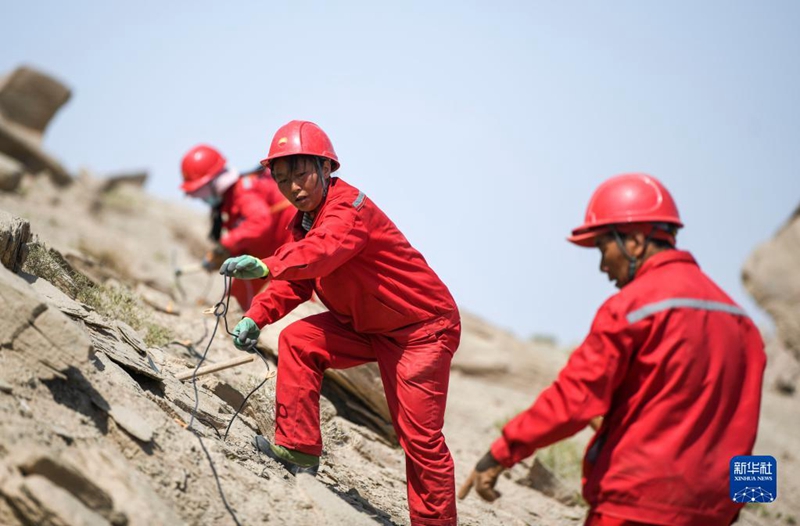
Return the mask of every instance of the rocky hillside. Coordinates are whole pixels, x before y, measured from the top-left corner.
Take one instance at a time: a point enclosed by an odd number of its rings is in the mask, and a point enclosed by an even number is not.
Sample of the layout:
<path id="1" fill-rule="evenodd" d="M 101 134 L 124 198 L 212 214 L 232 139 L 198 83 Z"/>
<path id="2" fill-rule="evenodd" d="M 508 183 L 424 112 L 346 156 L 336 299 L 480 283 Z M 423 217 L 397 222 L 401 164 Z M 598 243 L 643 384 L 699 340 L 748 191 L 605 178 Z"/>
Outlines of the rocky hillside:
<path id="1" fill-rule="evenodd" d="M 27 73 L 14 82 L 46 83 L 38 98 L 20 100 L 18 86 L 0 83 L 0 158 L 0 305 L 4 312 L 0 323 L 0 525 L 181 525 L 242 524 L 408 524 L 403 456 L 385 426 L 378 385 L 369 367 L 358 368 L 352 376 L 326 378 L 321 406 L 324 449 L 319 477 L 292 477 L 249 445 L 253 433 L 273 434 L 274 382 L 269 379 L 251 398 L 225 437 L 231 418 L 248 393 L 267 377 L 267 367 L 259 360 L 197 378 L 195 391 L 192 381 L 179 379 L 192 371 L 207 348 L 206 364 L 218 364 L 241 356 L 220 328 L 212 342 L 215 317 L 203 311 L 216 304 L 223 292 L 222 278 L 215 274 L 174 272 L 196 263 L 206 248 L 207 218 L 190 209 L 159 200 L 143 191 L 146 173 L 100 178 L 87 171 L 70 175 L 42 149 L 37 138 L 64 99 L 64 91 Z M 548 341 L 524 341 L 464 312 L 464 334 L 453 364 L 445 432 L 456 463 L 456 480 L 461 483 L 507 419 L 528 406 L 565 363 L 569 352 Z M 498 485 L 504 497 L 492 505 L 471 496 L 458 504 L 462 525 L 578 525 L 586 511 L 578 497 L 580 456 L 591 432 L 587 430 L 507 472 Z M 746 510 L 741 524 L 794 524 L 800 517 L 797 469 L 800 434 L 797 402 L 786 390 L 767 388 L 757 453 L 774 455 L 779 461 L 779 499 L 775 504 Z M 259 345 L 272 361 L 281 326 L 322 308 L 312 301 L 263 333 Z M 9 100 L 26 108 L 48 105 L 48 111 L 8 112 Z M 232 306 L 228 318 L 235 321 L 242 314 Z"/>
<path id="2" fill-rule="evenodd" d="M 787 395 L 795 395 L 800 381 L 800 205 L 774 237 L 755 249 L 745 264 L 742 274 L 743 281 L 749 292 L 762 308 L 767 311 L 775 322 L 776 334 L 770 342 L 770 362 L 767 377 L 768 387 L 777 389 Z"/>
<path id="3" fill-rule="evenodd" d="M 25 174 L 15 192 L 1 194 L 4 258 L 0 296 L 6 315 L 0 323 L 0 410 L 3 423 L 0 433 L 0 524 L 234 524 L 222 501 L 203 445 L 213 461 L 225 496 L 241 524 L 407 523 L 402 452 L 372 426 L 354 423 L 342 390 L 328 389 L 322 405 L 325 446 L 322 471 L 317 479 L 296 479 L 256 453 L 248 441 L 254 433 L 272 434 L 274 384 L 270 381 L 252 397 L 224 440 L 225 429 L 244 396 L 266 376 L 261 360 L 198 378 L 199 407 L 192 427 L 204 441 L 187 429 L 196 399 L 191 381 L 181 382 L 175 376 L 192 370 L 206 346 L 215 318 L 202 312 L 221 298 L 222 280 L 218 275 L 186 274 L 176 284 L 174 266 L 196 262 L 204 247 L 206 218 L 190 210 L 159 201 L 142 191 L 138 180 L 112 184 L 85 173 L 68 186 L 55 185 L 50 178 Z M 458 465 L 459 480 L 495 437 L 501 423 L 526 406 L 563 363 L 566 355 L 553 346 L 523 342 L 465 313 L 465 338 L 454 367 L 446 433 Z M 504 484 L 508 499 L 492 507 L 472 497 L 460 504 L 464 524 L 575 524 L 583 512 L 514 481 L 527 479 L 527 469 L 520 465 Z M 574 505 L 580 440 L 553 457 L 565 461 L 550 465 L 566 478 L 568 490 L 552 482 L 546 491 Z M 207 360 L 213 364 L 240 356 L 227 337 L 217 336 L 211 344 Z M 273 349 L 281 326 L 322 307 L 311 302 L 263 335 L 263 349 Z"/>

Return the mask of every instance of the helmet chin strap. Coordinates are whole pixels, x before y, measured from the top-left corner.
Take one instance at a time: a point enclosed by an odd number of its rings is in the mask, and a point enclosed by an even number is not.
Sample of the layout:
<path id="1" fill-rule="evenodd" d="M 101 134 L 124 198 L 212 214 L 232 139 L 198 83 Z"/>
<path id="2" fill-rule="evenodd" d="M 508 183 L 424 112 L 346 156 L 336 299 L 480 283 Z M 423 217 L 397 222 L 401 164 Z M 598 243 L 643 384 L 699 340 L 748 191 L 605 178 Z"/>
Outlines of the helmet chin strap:
<path id="1" fill-rule="evenodd" d="M 628 283 L 634 279 L 639 264 L 639 260 L 629 253 L 625 247 L 621 236 L 615 226 L 611 228 L 616 243 L 621 252 L 628 261 Z M 645 238 L 643 256 L 646 252 L 649 244 L 650 243 L 653 230 L 651 230 Z"/>
<path id="2" fill-rule="evenodd" d="M 302 221 L 303 228 L 307 231 L 309 231 L 312 225 L 317 212 L 324 202 L 326 198 L 330 184 L 329 179 L 325 179 L 322 168 L 322 164 L 319 158 L 315 158 L 316 169 L 318 176 L 318 185 L 322 185 L 323 189 L 321 202 L 316 209 L 310 212 L 305 212 Z"/>
<path id="3" fill-rule="evenodd" d="M 324 202 L 328 192 L 329 184 L 329 179 L 325 178 L 323 173 L 322 164 L 319 157 L 315 157 L 315 162 L 317 170 L 321 183 L 323 186 L 323 192 L 322 201 Z"/>

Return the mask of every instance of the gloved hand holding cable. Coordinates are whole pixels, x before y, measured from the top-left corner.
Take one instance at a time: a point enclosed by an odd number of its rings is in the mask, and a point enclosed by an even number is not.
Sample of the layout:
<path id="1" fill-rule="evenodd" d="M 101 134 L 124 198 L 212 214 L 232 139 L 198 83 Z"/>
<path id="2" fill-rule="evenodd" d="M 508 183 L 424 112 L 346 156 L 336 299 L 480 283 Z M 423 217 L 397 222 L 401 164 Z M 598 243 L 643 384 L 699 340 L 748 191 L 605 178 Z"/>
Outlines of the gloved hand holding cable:
<path id="1" fill-rule="evenodd" d="M 268 268 L 262 261 L 255 257 L 248 255 L 243 255 L 226 259 L 221 266 L 219 271 L 222 275 L 245 280 L 264 278 L 269 274 Z M 245 316 L 235 327 L 231 334 L 233 338 L 233 342 L 237 349 L 242 350 L 249 350 L 254 347 L 261 331 L 255 321 Z"/>
<path id="2" fill-rule="evenodd" d="M 240 256 L 229 258 L 224 262 L 220 268 L 220 274 L 243 280 L 250 280 L 268 277 L 269 270 L 265 264 L 258 258 L 248 255 Z"/>
<path id="3" fill-rule="evenodd" d="M 236 348 L 240 350 L 249 350 L 254 347 L 260 334 L 260 330 L 256 323 L 251 318 L 245 317 L 240 321 L 239 321 L 232 332 L 233 342 Z"/>

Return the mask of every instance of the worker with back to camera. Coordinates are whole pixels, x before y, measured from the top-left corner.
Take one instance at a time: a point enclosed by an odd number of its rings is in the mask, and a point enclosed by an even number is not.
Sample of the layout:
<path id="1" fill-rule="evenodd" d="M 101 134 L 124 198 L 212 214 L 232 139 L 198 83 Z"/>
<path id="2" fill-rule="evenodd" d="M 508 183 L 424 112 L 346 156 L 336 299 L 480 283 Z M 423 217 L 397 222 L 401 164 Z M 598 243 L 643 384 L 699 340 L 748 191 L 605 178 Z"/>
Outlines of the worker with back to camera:
<path id="1" fill-rule="evenodd" d="M 501 472 L 540 449 L 577 433 L 598 416 L 604 418 L 587 449 L 583 465 L 583 496 L 590 507 L 586 526 L 626 526 L 645 525 L 704 526 L 729 525 L 742 507 L 729 497 L 729 463 L 735 455 L 751 455 L 757 432 L 765 357 L 763 342 L 754 322 L 700 268 L 690 253 L 675 248 L 677 230 L 683 226 L 671 194 L 656 178 L 643 174 L 626 174 L 608 179 L 597 188 L 589 203 L 584 224 L 574 230 L 569 241 L 580 246 L 600 249 L 600 268 L 620 290 L 599 308 L 588 336 L 574 352 L 554 383 L 543 391 L 530 408 L 513 418 L 477 465 L 458 494 L 463 499 L 474 485 L 479 496 L 491 502 L 500 496 L 494 487 Z"/>
<path id="2" fill-rule="evenodd" d="M 257 338 L 261 327 L 277 321 L 315 293 L 329 311 L 294 322 L 280 333 L 274 443 L 259 435 L 255 439 L 256 448 L 294 472 L 316 472 L 322 450 L 319 415 L 319 399 L 323 373 L 327 368 L 342 369 L 377 361 L 395 431 L 406 456 L 407 494 L 412 525 L 457 525 L 453 461 L 442 434 L 451 360 L 460 340 L 460 315 L 450 292 L 421 255 L 368 196 L 333 174 L 339 167 L 339 160 L 328 137 L 315 123 L 294 120 L 277 130 L 264 163 L 270 169 L 282 193 L 298 210 L 292 224 L 293 239 L 264 260 L 247 255 L 227 260 L 220 272 L 242 279 L 266 278 L 268 285 L 234 329 L 234 344 L 243 349 Z"/>
<path id="3" fill-rule="evenodd" d="M 272 255 L 275 250 L 291 238 L 288 226 L 295 210 L 280 192 L 269 174 L 269 170 L 262 167 L 241 175 L 234 169 L 228 166 L 226 160 L 218 150 L 210 146 L 201 144 L 188 151 L 182 161 L 183 183 L 180 187 L 188 196 L 202 200 L 210 206 L 212 227 L 209 236 L 215 246 L 205 254 L 202 264 L 207 271 L 217 270 L 224 260 L 233 255 L 250 254 L 265 257 Z M 250 281 L 232 280 L 231 294 L 245 311 L 259 291 Z"/>

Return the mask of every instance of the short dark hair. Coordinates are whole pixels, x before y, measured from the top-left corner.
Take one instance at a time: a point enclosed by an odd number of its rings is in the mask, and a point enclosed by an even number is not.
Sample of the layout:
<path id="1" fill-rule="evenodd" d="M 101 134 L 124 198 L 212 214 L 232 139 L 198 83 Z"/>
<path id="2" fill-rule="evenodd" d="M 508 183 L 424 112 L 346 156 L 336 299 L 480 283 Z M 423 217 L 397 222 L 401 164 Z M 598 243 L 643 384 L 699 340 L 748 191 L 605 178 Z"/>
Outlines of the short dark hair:
<path id="1" fill-rule="evenodd" d="M 288 164 L 289 173 L 294 173 L 297 167 L 301 162 L 310 161 L 315 164 L 317 172 L 321 175 L 322 171 L 322 166 L 326 158 L 317 156 L 300 154 L 282 157 L 278 159 L 284 159 Z M 274 171 L 272 173 L 273 180 L 275 178 Z M 271 163 L 271 165 L 276 161 L 274 160 Z"/>

